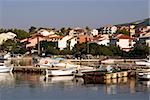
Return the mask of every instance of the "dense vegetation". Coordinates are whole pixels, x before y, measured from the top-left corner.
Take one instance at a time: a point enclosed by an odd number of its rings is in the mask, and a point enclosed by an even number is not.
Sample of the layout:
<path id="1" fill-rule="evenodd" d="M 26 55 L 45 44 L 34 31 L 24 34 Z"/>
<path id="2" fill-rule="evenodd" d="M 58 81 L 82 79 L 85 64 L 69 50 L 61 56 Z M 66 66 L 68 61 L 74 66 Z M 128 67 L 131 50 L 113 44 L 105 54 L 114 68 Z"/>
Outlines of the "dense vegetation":
<path id="1" fill-rule="evenodd" d="M 62 50 L 59 50 L 58 45 L 57 43 L 53 42 L 42 41 L 41 43 L 40 41 L 41 54 L 43 53 L 47 54 L 56 55 L 74 55 L 77 57 L 79 56 L 80 58 L 83 54 L 84 55 L 90 54 L 94 56 L 100 55 L 109 56 L 113 56 L 130 57 L 128 58 L 135 57 L 146 57 L 149 53 L 149 47 L 145 45 L 141 44 L 136 44 L 133 49 L 129 52 L 125 52 L 121 50 L 118 46 L 111 45 L 109 46 L 99 45 L 95 43 L 86 43 L 76 44 L 72 50 L 68 49 L 70 48 L 68 47 Z M 25 44 L 21 44 L 18 40 L 19 39 L 23 39 L 28 37 L 33 33 L 35 32 L 37 28 L 32 26 L 29 30 L 29 33 L 23 30 L 19 29 L 0 29 L 0 33 L 12 32 L 16 34 L 18 36 L 13 40 L 8 40 L 3 43 L 0 47 L 0 51 L 5 51 L 13 53 L 24 54 L 28 51 L 31 52 L 31 48 L 26 49 Z M 57 34 L 62 35 L 68 35 L 71 28 L 61 28 L 57 33 Z M 129 35 L 129 32 L 124 30 L 119 30 L 118 33 L 123 33 L 127 35 Z M 86 29 L 86 30 L 90 30 L 87 26 Z M 36 48 L 33 48 L 37 50 L 38 47 L 36 46 Z"/>
<path id="2" fill-rule="evenodd" d="M 30 33 L 29 33 L 24 30 L 18 29 L 2 29 L 4 28 L 0 29 L 0 33 L 3 33 L 10 32 L 14 33 L 18 36 L 15 38 L 19 39 L 23 39 L 26 38 L 30 36 Z"/>

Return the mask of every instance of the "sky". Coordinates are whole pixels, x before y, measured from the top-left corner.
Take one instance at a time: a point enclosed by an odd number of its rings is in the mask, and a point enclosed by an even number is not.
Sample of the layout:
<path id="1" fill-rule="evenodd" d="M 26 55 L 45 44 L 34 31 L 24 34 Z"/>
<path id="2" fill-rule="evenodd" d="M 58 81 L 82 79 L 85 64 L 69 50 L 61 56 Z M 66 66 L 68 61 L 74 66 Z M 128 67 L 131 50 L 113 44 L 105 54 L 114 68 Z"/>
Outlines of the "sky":
<path id="1" fill-rule="evenodd" d="M 110 24 L 119 24 L 144 19 L 149 17 L 149 12 L 150 14 L 149 8 L 150 4 L 150 0 L 0 0 L 0 28 L 15 28 L 28 29 L 32 26 L 39 27 L 53 27 L 57 28 L 66 27 L 80 27 L 84 28 L 84 27 L 88 26 L 92 28 L 98 28 L 105 25 Z"/>

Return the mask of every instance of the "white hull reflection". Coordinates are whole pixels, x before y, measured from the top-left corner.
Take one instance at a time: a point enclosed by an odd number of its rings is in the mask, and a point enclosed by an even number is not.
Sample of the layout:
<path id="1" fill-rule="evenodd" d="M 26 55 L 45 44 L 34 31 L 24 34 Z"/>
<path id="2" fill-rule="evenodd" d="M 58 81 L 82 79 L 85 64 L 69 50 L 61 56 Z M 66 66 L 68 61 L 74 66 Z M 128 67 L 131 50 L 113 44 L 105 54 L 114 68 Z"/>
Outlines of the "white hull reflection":
<path id="1" fill-rule="evenodd" d="M 13 85 L 15 82 L 14 77 L 12 73 L 0 73 L 0 85 L 6 86 Z"/>
<path id="2" fill-rule="evenodd" d="M 141 84 L 147 87 L 150 87 L 150 81 L 140 81 Z"/>
<path id="3" fill-rule="evenodd" d="M 66 81 L 66 83 L 70 81 L 73 81 L 74 77 L 75 76 L 58 76 L 54 77 L 45 77 L 45 79 L 44 80 L 48 83 L 63 83 L 61 82 L 65 83 Z"/>

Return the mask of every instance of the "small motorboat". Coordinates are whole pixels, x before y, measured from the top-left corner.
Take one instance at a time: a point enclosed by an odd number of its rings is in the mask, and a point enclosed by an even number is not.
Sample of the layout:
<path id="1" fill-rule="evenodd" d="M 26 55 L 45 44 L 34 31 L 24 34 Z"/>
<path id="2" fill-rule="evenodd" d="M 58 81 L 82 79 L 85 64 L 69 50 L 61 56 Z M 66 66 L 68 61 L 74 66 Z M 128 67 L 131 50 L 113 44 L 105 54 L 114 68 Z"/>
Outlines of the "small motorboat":
<path id="1" fill-rule="evenodd" d="M 136 61 L 135 64 L 137 65 L 146 66 L 150 66 L 150 56 L 147 57 L 148 59 Z"/>
<path id="2" fill-rule="evenodd" d="M 150 80 L 150 72 L 142 72 L 138 73 L 138 78 L 142 80 L 142 79 L 145 80 Z"/>
<path id="3" fill-rule="evenodd" d="M 0 63 L 0 73 L 12 72 L 13 68 L 12 66 L 9 67 L 4 64 L 5 63 Z"/>
<path id="4" fill-rule="evenodd" d="M 76 72 L 76 67 L 69 67 L 71 68 L 67 68 L 55 70 L 46 70 L 46 76 L 70 76 L 75 74 Z"/>

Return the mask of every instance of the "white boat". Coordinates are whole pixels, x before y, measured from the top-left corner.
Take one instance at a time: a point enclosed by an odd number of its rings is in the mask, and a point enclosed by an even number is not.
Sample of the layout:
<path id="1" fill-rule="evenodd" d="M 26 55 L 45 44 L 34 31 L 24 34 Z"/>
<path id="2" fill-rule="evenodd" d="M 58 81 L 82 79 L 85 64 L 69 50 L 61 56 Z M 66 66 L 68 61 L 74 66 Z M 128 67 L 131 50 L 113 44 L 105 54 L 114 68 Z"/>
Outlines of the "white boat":
<path id="1" fill-rule="evenodd" d="M 150 71 L 149 70 L 147 71 L 139 72 L 138 74 L 138 78 L 141 79 L 146 80 L 150 80 Z"/>
<path id="2" fill-rule="evenodd" d="M 11 65 L 11 67 L 7 67 L 4 63 L 0 63 L 0 73 L 12 72 L 13 68 Z"/>
<path id="3" fill-rule="evenodd" d="M 136 65 L 140 65 L 143 66 L 141 65 L 146 66 L 150 66 L 150 61 L 148 60 L 142 60 L 140 61 L 136 61 L 135 63 Z"/>
<path id="4" fill-rule="evenodd" d="M 71 67 L 69 68 L 65 68 L 61 70 L 62 69 L 54 70 L 46 70 L 46 76 L 67 76 L 74 75 L 76 71 L 76 67 Z"/>
<path id="5" fill-rule="evenodd" d="M 105 59 L 107 60 L 102 60 L 101 63 L 106 64 L 114 64 L 115 60 L 114 62 L 114 59 Z"/>
<path id="6" fill-rule="evenodd" d="M 145 60 L 136 61 L 135 64 L 137 65 L 146 66 L 150 66 L 150 58 L 149 56 L 147 61 L 147 59 Z"/>

